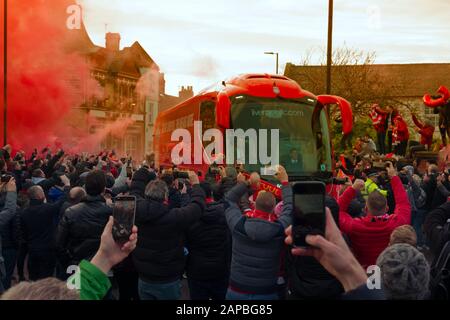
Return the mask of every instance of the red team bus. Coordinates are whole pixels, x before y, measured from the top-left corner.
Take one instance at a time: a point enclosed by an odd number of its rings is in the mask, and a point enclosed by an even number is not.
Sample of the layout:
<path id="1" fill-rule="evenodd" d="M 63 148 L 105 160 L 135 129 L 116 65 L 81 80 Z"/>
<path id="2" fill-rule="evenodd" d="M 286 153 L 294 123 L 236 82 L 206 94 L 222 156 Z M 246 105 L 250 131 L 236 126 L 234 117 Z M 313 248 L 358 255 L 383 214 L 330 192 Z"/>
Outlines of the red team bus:
<path id="1" fill-rule="evenodd" d="M 336 104 L 340 107 L 344 135 L 352 131 L 352 111 L 349 102 L 340 97 L 327 95 L 317 96 L 301 88 L 299 84 L 285 76 L 264 74 L 243 74 L 206 89 L 195 96 L 174 107 L 159 114 L 157 118 L 154 132 L 155 152 L 155 163 L 157 167 L 166 168 L 172 167 L 171 151 L 180 141 L 171 141 L 171 134 L 175 129 L 184 128 L 194 137 L 194 121 L 202 121 L 202 132 L 214 127 L 223 132 L 227 129 L 269 129 L 279 129 L 279 156 L 280 164 L 284 165 L 292 181 L 310 179 L 329 181 L 332 176 L 334 165 L 330 131 L 330 121 L 327 110 L 327 105 Z M 177 167 L 202 172 L 203 177 L 209 166 L 208 162 L 200 164 L 184 164 Z M 278 194 L 277 188 L 271 184 L 273 176 L 262 176 L 268 183 L 264 183 L 264 188 Z M 243 164 L 245 172 L 260 171 L 264 164 Z M 246 145 L 257 142 L 247 140 Z M 211 143 L 206 141 L 203 147 Z"/>

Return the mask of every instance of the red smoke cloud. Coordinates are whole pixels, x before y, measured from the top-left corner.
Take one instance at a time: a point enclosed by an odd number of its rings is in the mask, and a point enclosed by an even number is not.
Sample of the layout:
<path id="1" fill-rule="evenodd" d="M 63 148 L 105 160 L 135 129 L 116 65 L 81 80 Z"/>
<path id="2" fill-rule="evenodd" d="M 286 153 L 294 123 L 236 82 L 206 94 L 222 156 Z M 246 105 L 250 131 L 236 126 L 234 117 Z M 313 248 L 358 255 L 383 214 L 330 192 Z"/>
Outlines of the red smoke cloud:
<path id="1" fill-rule="evenodd" d="M 82 146 L 91 146 L 96 143 L 100 143 L 99 137 L 105 138 L 104 134 L 97 134 L 90 143 L 88 133 L 79 128 L 67 127 L 65 120 L 72 108 L 79 106 L 85 101 L 79 87 L 86 86 L 87 97 L 102 94 L 102 89 L 96 81 L 90 78 L 90 71 L 85 59 L 79 55 L 67 52 L 67 42 L 73 31 L 68 29 L 67 22 L 69 15 L 66 8 L 77 3 L 73 0 L 9 0 L 8 5 L 8 74 L 7 78 L 8 90 L 8 143 L 12 144 L 14 149 L 23 149 L 29 152 L 35 147 L 62 145 L 67 148 L 78 149 Z M 0 137 L 3 144 L 3 101 L 0 118 L 1 128 Z M 0 29 L 2 39 L 0 47 L 3 64 L 3 30 Z M 116 130 L 114 125 L 105 127 L 102 132 Z M 122 128 L 125 122 L 128 126 L 131 121 L 121 122 L 116 126 Z M 3 91 L 3 65 L 0 82 Z M 78 146 L 74 145 L 74 141 L 82 143 Z M 2 0 L 2 6 L 1 16 L 4 16 Z M 3 19 L 0 23 L 3 29 Z M 83 119 L 79 121 L 88 121 L 88 119 Z"/>
<path id="2" fill-rule="evenodd" d="M 62 125 L 62 120 L 72 107 L 81 103 L 80 98 L 70 93 L 72 89 L 66 80 L 71 72 L 75 72 L 74 76 L 81 76 L 86 67 L 81 58 L 64 52 L 64 45 L 68 30 L 66 26 L 67 14 L 66 9 L 75 2 L 68 0 L 54 0 L 50 1 L 42 0 L 20 0 L 18 1 L 8 1 L 8 73 L 7 77 L 8 91 L 8 141 L 16 148 L 23 148 L 29 150 L 35 146 L 39 147 L 48 144 Z"/>

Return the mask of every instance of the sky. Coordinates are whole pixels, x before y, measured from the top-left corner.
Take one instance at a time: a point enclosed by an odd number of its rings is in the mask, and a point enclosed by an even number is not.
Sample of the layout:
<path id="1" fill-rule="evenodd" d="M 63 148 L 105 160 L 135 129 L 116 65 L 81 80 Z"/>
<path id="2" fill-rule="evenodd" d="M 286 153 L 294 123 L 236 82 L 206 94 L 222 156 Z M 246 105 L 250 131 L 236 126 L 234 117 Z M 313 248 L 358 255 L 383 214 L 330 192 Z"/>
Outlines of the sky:
<path id="1" fill-rule="evenodd" d="M 177 95 L 180 86 L 193 85 L 195 93 L 216 82 L 241 73 L 275 73 L 275 56 L 264 55 L 265 51 L 279 52 L 281 74 L 287 62 L 299 63 L 309 54 L 313 63 L 321 63 L 327 40 L 328 1 L 324 0 L 144 0 L 77 0 L 83 7 L 85 25 L 92 40 L 98 45 L 104 45 L 105 31 L 121 33 L 121 47 L 128 46 L 138 40 L 166 75 L 166 93 Z M 376 53 L 376 63 L 450 62 L 450 0 L 334 0 L 334 47 L 344 46 Z"/>

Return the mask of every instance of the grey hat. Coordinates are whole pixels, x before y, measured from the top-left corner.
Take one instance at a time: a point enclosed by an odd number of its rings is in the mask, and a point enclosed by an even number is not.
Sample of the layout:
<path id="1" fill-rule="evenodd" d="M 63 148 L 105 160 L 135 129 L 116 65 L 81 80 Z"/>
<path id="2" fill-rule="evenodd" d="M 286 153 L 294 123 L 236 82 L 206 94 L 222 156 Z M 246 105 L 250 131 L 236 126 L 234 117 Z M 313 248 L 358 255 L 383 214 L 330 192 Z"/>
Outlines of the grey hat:
<path id="1" fill-rule="evenodd" d="M 426 259 L 422 253 L 412 246 L 408 244 L 394 244 L 383 251 L 377 259 L 377 264 L 380 268 L 381 272 L 381 279 L 382 287 L 387 299 L 394 300 L 419 300 L 427 298 L 430 278 L 430 268 Z"/>

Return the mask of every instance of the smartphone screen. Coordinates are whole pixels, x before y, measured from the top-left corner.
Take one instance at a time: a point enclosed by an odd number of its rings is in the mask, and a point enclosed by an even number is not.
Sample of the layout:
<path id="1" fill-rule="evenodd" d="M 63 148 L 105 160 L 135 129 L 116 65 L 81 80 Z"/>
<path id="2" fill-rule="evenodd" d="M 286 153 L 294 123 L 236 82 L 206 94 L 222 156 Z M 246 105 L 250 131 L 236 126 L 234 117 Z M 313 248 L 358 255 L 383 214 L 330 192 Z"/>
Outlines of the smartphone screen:
<path id="1" fill-rule="evenodd" d="M 324 235 L 325 229 L 325 185 L 320 182 L 300 182 L 295 184 L 293 188 L 294 194 L 294 203 L 293 226 L 292 233 L 294 242 L 294 246 L 304 247 L 308 246 L 305 239 L 308 234 L 319 234 Z"/>
<path id="2" fill-rule="evenodd" d="M 122 197 L 116 197 L 114 200 L 113 216 L 114 218 L 113 230 L 112 231 L 114 240 L 119 243 L 124 243 L 128 241 L 131 234 L 135 219 L 136 198 L 133 196 L 124 196 Z"/>

